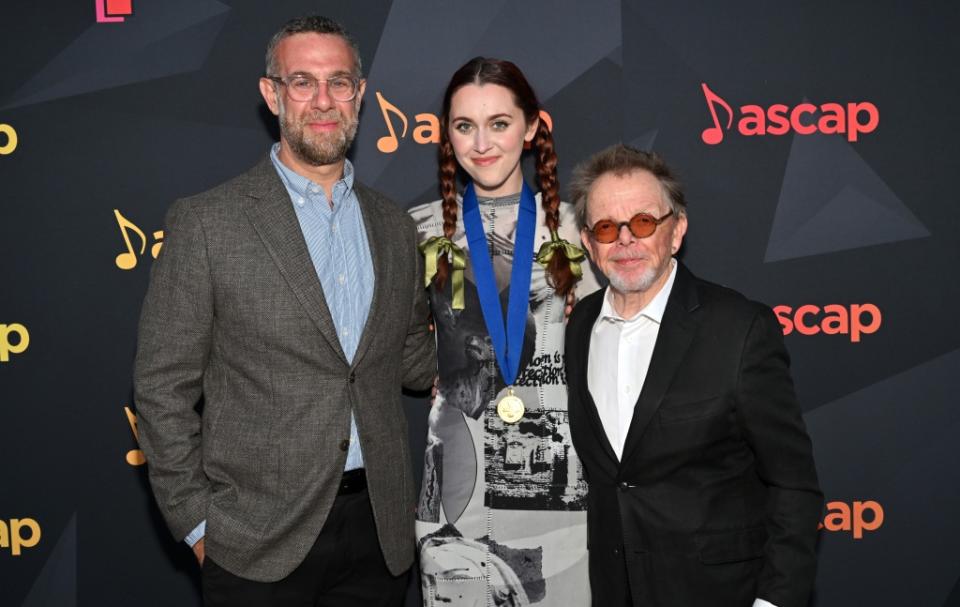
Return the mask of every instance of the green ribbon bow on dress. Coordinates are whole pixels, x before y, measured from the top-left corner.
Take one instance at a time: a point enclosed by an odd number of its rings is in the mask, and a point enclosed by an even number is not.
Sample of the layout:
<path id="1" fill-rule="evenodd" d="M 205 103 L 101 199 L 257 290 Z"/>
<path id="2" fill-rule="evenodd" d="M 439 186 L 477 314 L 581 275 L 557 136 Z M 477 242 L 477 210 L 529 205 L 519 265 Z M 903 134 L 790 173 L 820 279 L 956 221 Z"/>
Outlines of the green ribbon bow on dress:
<path id="1" fill-rule="evenodd" d="M 551 241 L 543 244 L 535 258 L 537 262 L 546 267 L 551 260 L 555 252 L 562 249 L 570 263 L 570 268 L 573 275 L 578 278 L 582 277 L 582 271 L 580 262 L 585 259 L 585 252 L 579 247 L 570 243 L 564 239 L 561 239 L 555 230 L 551 230 Z"/>
<path id="2" fill-rule="evenodd" d="M 446 237 L 434 236 L 417 245 L 425 259 L 425 286 L 428 286 L 437 272 L 438 261 L 441 255 L 447 255 L 452 267 L 451 277 L 452 285 L 452 309 L 461 310 L 465 308 L 464 281 L 464 270 L 466 266 L 466 256 L 463 250 Z"/>

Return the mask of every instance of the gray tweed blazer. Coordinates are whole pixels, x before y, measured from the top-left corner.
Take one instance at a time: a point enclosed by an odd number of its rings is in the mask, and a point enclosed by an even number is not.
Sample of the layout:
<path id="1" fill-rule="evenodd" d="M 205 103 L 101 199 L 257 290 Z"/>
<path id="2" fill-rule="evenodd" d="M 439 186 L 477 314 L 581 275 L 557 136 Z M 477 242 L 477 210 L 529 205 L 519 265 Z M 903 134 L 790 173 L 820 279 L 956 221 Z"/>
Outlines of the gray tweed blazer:
<path id="1" fill-rule="evenodd" d="M 352 364 L 347 363 L 290 199 L 268 157 L 249 171 L 209 191 L 174 203 L 168 213 L 163 251 L 154 264 L 140 322 L 134 380 L 139 432 L 157 502 L 175 538 L 180 541 L 201 521 L 206 519 L 205 553 L 233 574 L 256 581 L 275 581 L 288 575 L 303 559 L 317 537 L 335 498 L 345 461 L 351 409 L 356 416 L 379 539 L 389 569 L 397 575 L 412 563 L 414 490 L 400 385 L 416 389 L 429 388 L 436 371 L 435 342 L 428 330 L 422 260 L 416 248 L 415 229 L 407 214 L 381 195 L 355 182 L 372 255 L 376 284 L 368 319 Z"/>

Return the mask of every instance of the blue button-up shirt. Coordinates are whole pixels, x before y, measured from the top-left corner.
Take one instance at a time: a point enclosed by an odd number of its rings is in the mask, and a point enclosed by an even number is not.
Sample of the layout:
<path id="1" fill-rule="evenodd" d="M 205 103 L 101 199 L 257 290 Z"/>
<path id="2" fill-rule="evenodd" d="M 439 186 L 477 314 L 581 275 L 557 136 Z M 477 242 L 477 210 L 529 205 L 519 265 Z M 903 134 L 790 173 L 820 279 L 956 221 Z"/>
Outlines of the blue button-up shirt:
<path id="1" fill-rule="evenodd" d="M 368 316 L 374 288 L 374 274 L 371 254 L 358 199 L 353 189 L 354 170 L 349 160 L 345 160 L 344 175 L 333 187 L 333 205 L 327 198 L 323 187 L 296 173 L 284 165 L 278 158 L 279 143 L 273 146 L 270 157 L 290 197 L 310 255 L 321 283 L 325 299 L 347 361 L 352 362 Z M 351 412 L 350 441 L 344 470 L 349 470 L 363 467 L 363 458 L 355 418 Z M 184 539 L 191 547 L 206 533 L 204 520 Z"/>
<path id="2" fill-rule="evenodd" d="M 326 302 L 338 335 L 341 346 L 348 362 L 352 362 L 368 315 L 374 289 L 374 274 L 371 254 L 358 199 L 353 189 L 354 170 L 349 160 L 345 160 L 343 177 L 332 188 L 333 204 L 328 200 L 323 187 L 296 173 L 281 162 L 278 157 L 279 143 L 274 145 L 270 157 L 291 198 L 309 252 L 322 286 Z M 351 434 L 345 470 L 364 467 L 355 419 L 351 413 Z"/>

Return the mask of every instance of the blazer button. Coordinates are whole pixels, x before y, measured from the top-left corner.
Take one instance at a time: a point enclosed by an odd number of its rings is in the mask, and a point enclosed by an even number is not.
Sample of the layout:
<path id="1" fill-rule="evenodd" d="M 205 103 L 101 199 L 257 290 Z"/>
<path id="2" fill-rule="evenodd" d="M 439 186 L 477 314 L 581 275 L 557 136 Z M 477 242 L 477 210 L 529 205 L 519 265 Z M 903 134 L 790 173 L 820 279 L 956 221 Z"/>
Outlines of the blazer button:
<path id="1" fill-rule="evenodd" d="M 353 372 L 352 371 L 348 378 L 348 382 L 351 384 L 355 383 L 356 378 L 355 377 L 355 373 Z"/>
<path id="2" fill-rule="evenodd" d="M 619 489 L 622 491 L 626 491 L 630 486 L 627 482 L 623 481 L 619 483 Z"/>
<path id="3" fill-rule="evenodd" d="M 339 446 L 340 450 L 345 452 L 349 449 L 350 439 L 344 439 L 340 442 Z"/>

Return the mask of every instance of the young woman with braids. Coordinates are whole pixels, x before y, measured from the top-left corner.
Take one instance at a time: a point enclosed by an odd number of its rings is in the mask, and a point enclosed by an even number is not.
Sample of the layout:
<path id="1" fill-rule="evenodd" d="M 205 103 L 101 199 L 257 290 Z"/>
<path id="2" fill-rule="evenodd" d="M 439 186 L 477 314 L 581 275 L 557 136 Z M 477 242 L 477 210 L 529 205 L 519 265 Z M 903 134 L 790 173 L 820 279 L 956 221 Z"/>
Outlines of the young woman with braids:
<path id="1" fill-rule="evenodd" d="M 418 501 L 417 532 L 424 605 L 590 605 L 585 530 L 586 484 L 570 438 L 563 359 L 564 306 L 567 294 L 583 296 L 598 286 L 578 247 L 578 235 L 571 207 L 559 200 L 555 147 L 532 88 L 515 64 L 497 59 L 474 58 L 454 73 L 443 100 L 439 157 L 440 200 L 409 210 L 418 225 L 438 343 L 439 389 L 430 416 L 422 490 Z M 526 185 L 520 162 L 526 142 L 535 157 L 537 195 Z"/>

